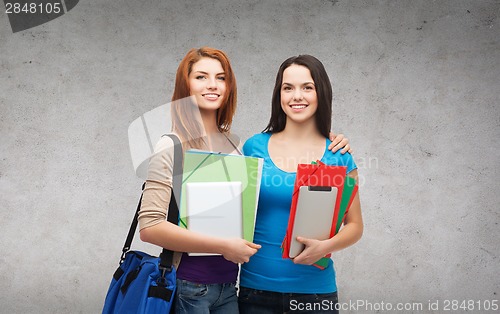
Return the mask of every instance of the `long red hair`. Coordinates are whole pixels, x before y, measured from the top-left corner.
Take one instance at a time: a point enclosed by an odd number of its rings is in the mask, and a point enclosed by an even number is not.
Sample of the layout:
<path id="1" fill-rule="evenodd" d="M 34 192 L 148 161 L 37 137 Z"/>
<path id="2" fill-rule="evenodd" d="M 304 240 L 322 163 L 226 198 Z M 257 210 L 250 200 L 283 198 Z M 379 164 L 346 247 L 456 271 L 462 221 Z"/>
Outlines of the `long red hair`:
<path id="1" fill-rule="evenodd" d="M 217 49 L 206 47 L 202 47 L 198 49 L 192 48 L 186 55 L 180 63 L 177 70 L 174 90 L 172 98 L 172 131 L 178 134 L 188 147 L 197 148 L 202 148 L 204 143 L 203 138 L 205 134 L 202 123 L 191 118 L 197 116 L 193 110 L 198 110 L 194 104 L 188 98 L 190 95 L 189 78 L 193 65 L 204 57 L 215 59 L 220 62 L 225 74 L 226 92 L 221 106 L 217 111 L 216 117 L 218 130 L 221 132 L 229 132 L 236 109 L 237 97 L 237 91 L 236 80 L 228 56 L 222 51 Z"/>

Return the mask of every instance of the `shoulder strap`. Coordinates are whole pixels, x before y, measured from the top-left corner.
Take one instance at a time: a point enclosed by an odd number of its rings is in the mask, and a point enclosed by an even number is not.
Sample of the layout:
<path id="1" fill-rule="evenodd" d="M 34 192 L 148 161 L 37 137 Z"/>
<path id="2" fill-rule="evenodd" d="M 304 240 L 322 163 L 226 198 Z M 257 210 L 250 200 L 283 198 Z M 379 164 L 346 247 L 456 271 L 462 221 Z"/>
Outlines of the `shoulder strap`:
<path id="1" fill-rule="evenodd" d="M 178 201 L 180 204 L 180 197 L 182 181 L 182 171 L 183 155 L 181 143 L 179 139 L 176 135 L 172 134 L 166 134 L 174 141 L 174 160 L 172 184 L 172 191 L 170 200 L 167 220 L 173 224 L 177 225 L 179 221 L 179 214 Z M 160 255 L 160 269 L 163 271 L 162 276 L 166 275 L 165 274 L 165 270 L 170 271 L 173 263 L 173 256 L 174 252 L 170 250 L 163 248 L 162 252 Z"/>
<path id="2" fill-rule="evenodd" d="M 174 157 L 172 191 L 170 200 L 167 220 L 172 223 L 178 224 L 179 217 L 179 213 L 177 201 L 178 199 L 180 202 L 180 195 L 182 180 L 182 147 L 179 138 L 173 134 L 166 134 L 174 141 Z M 126 240 L 122 250 L 122 255 L 120 261 L 120 265 L 125 258 L 125 254 L 130 250 L 137 226 L 138 222 L 138 217 L 142 201 L 142 193 L 141 195 L 133 220 L 130 226 Z M 173 260 L 173 252 L 164 248 L 160 255 L 161 261 L 160 265 L 165 268 L 170 268 Z M 145 183 L 142 184 L 142 191 L 145 187 Z"/>

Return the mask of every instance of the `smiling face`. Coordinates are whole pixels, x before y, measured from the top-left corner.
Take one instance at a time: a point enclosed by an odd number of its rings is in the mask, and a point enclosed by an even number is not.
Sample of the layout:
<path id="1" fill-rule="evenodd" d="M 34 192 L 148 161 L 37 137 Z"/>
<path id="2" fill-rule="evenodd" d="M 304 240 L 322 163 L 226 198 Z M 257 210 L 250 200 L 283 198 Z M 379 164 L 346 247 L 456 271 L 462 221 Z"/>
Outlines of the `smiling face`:
<path id="1" fill-rule="evenodd" d="M 204 57 L 192 65 L 191 71 L 189 74 L 189 81 L 190 95 L 195 97 L 197 104 L 201 111 L 215 111 L 221 107 L 225 97 L 226 89 L 225 74 L 221 63 L 216 59 Z"/>
<path id="2" fill-rule="evenodd" d="M 301 65 L 293 64 L 284 70 L 280 93 L 281 99 L 281 107 L 285 114 L 287 121 L 292 121 L 298 123 L 310 122 L 315 123 L 314 116 L 318 107 L 318 102 L 315 83 L 308 68 Z"/>

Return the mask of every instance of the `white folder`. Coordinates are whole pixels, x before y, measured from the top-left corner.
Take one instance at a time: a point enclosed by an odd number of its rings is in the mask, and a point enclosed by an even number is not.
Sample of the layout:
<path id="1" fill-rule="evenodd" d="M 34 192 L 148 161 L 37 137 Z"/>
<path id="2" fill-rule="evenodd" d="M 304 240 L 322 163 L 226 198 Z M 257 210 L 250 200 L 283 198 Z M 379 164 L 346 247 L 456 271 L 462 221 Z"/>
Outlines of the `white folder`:
<path id="1" fill-rule="evenodd" d="M 187 226 L 188 230 L 208 235 L 226 238 L 243 238 L 242 203 L 242 182 L 192 182 L 186 184 L 186 196 Z M 212 255 L 207 253 L 190 253 L 190 255 Z"/>

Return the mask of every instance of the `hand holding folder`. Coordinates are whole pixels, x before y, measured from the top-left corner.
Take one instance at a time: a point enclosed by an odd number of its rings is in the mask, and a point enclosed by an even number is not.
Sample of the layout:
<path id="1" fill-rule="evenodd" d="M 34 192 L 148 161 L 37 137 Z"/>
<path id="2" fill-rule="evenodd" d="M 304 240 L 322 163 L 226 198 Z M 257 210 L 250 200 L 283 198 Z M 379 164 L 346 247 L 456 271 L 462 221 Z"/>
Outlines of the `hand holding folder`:
<path id="1" fill-rule="evenodd" d="M 253 236 L 256 212 L 260 188 L 260 180 L 262 173 L 263 159 L 259 158 L 194 150 L 190 150 L 185 153 L 183 168 L 183 178 L 180 207 L 180 226 L 189 229 L 190 223 L 187 205 L 189 201 L 196 207 L 195 215 L 191 221 L 196 223 L 206 233 L 210 234 L 210 230 L 214 230 L 216 235 L 223 229 L 233 229 L 228 224 L 242 224 L 243 233 L 241 237 L 253 243 Z M 236 210 L 242 212 L 237 215 L 232 214 L 223 217 L 226 210 Z M 228 220 L 229 216 L 238 217 L 237 221 Z M 224 183 L 239 183 L 238 187 L 230 185 Z"/>
<path id="2" fill-rule="evenodd" d="M 295 231 L 307 233 L 304 228 L 313 228 L 317 230 L 310 230 L 308 234 L 318 234 L 322 234 L 321 241 L 332 237 L 339 231 L 349 207 L 357 191 L 357 186 L 354 178 L 346 176 L 346 167 L 340 166 L 328 166 L 318 161 L 316 164 L 299 164 L 298 166 L 287 231 L 282 246 L 282 258 L 292 258 L 296 256 L 297 252 L 296 236 L 308 236 Z M 309 204 L 302 205 L 304 199 L 300 194 L 308 190 L 326 189 L 337 190 L 335 197 L 329 201 L 305 201 Z M 315 265 L 320 268 L 324 268 L 327 264 L 330 253 L 326 257 L 318 261 Z M 318 224 L 310 226 L 303 225 L 310 219 L 315 220 Z M 327 194 L 316 194 L 319 198 L 313 197 L 312 200 L 318 200 L 322 198 L 329 198 Z M 304 217 L 309 217 L 309 219 L 304 219 Z"/>

